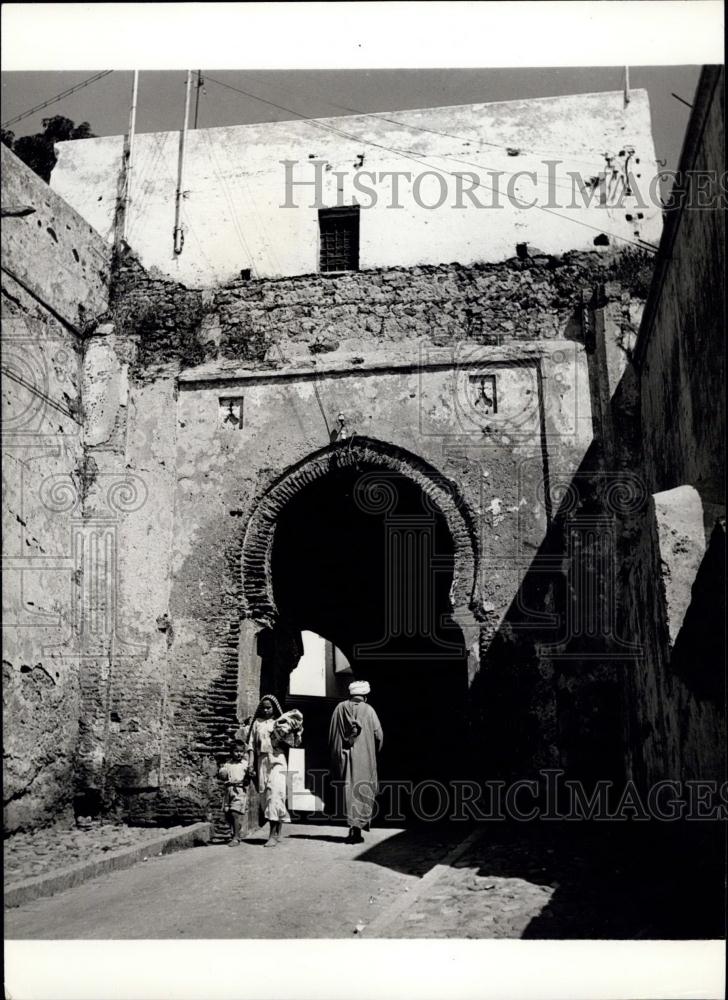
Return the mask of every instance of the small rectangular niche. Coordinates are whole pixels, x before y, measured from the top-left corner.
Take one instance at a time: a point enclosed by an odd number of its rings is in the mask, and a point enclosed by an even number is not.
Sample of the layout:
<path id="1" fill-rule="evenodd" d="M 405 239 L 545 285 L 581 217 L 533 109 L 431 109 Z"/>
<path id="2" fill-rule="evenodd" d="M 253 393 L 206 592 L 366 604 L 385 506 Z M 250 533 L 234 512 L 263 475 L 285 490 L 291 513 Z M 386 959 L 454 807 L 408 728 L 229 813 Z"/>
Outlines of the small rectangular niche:
<path id="1" fill-rule="evenodd" d="M 486 374 L 478 373 L 470 376 L 470 387 L 471 397 L 474 409 L 484 415 L 496 414 L 498 411 L 497 388 L 496 374 Z"/>
<path id="2" fill-rule="evenodd" d="M 221 429 L 228 430 L 242 430 L 244 422 L 244 397 L 240 396 L 233 397 L 219 397 L 218 421 L 218 425 Z"/>

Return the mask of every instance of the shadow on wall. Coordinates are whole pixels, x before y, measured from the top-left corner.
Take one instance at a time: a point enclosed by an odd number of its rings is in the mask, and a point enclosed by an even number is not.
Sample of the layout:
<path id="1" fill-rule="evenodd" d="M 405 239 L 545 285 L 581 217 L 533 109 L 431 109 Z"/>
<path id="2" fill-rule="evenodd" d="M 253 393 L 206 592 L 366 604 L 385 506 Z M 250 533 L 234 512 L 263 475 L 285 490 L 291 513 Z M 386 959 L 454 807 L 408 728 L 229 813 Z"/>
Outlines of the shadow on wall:
<path id="1" fill-rule="evenodd" d="M 725 773 L 725 633 L 725 519 L 718 516 L 705 554 L 703 517 L 722 511 L 715 501 L 722 492 L 718 483 L 703 483 L 649 496 L 636 411 L 639 390 L 634 369 L 628 364 L 606 408 L 598 405 L 599 379 L 595 374 L 589 381 L 596 418 L 594 440 L 565 490 L 546 535 L 496 633 L 481 654 L 481 668 L 471 686 L 473 746 L 485 777 L 524 778 L 544 767 L 559 767 L 588 786 L 601 779 L 621 781 L 631 775 L 645 788 L 649 780 L 718 778 Z M 686 518 L 684 493 L 694 510 Z M 675 614 L 676 591 L 681 614 Z M 599 363 L 591 356 L 590 370 Z"/>
<path id="2" fill-rule="evenodd" d="M 725 674 L 721 667 L 725 662 L 725 630 L 722 626 L 726 619 L 726 537 L 725 518 L 718 518 L 692 587 L 692 598 L 673 648 L 672 663 L 675 673 L 697 698 L 712 701 L 718 705 L 725 704 Z"/>
<path id="3" fill-rule="evenodd" d="M 589 784 L 599 780 L 623 780 L 625 772 L 622 720 L 622 670 L 635 659 L 635 648 L 618 634 L 614 596 L 619 589 L 620 539 L 615 512 L 609 507 L 608 490 L 621 477 L 605 478 L 600 444 L 592 445 L 564 492 L 564 497 L 498 629 L 481 654 L 481 667 L 471 686 L 473 748 L 483 777 L 515 780 L 532 776 L 541 768 L 562 767 L 569 777 Z"/>

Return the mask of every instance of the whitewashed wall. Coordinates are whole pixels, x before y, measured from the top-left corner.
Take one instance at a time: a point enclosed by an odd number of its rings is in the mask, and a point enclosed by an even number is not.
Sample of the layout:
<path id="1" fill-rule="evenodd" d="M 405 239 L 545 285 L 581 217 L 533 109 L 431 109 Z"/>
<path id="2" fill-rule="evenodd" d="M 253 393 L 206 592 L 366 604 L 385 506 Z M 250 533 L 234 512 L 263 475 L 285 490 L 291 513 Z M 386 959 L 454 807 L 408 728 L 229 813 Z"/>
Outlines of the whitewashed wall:
<path id="1" fill-rule="evenodd" d="M 611 246 L 624 246 L 620 238 L 659 241 L 662 213 L 649 202 L 656 171 L 647 92 L 633 91 L 629 103 L 617 92 L 386 113 L 312 121 L 302 120 L 190 131 L 188 138 L 183 207 L 186 240 L 181 256 L 173 253 L 174 202 L 177 177 L 179 132 L 137 135 L 128 239 L 143 262 L 190 286 L 208 286 L 230 280 L 246 267 L 259 277 L 314 273 L 318 268 L 318 220 L 313 186 L 294 188 L 294 207 L 282 207 L 286 199 L 284 160 L 294 160 L 293 180 L 314 181 L 314 162 L 322 161 L 324 205 L 361 203 L 360 268 L 503 260 L 514 256 L 517 242 L 547 253 L 593 248 L 600 228 L 612 233 Z M 123 140 L 120 136 L 60 143 L 51 185 L 100 232 L 111 239 Z M 616 183 L 610 193 L 611 207 L 599 207 L 597 196 L 587 209 L 580 197 L 574 202 L 569 170 L 588 180 L 605 173 L 607 153 L 623 164 L 627 147 L 635 148 L 629 165 L 645 205 L 636 205 Z M 454 172 L 476 172 L 484 185 L 473 190 L 478 201 L 490 206 L 497 197 L 502 207 L 476 208 L 462 191 L 459 200 Z M 389 171 L 410 171 L 413 179 L 399 178 L 401 208 L 392 208 L 392 179 L 378 176 Z M 423 208 L 414 201 L 414 177 L 435 170 L 419 184 L 419 201 L 437 208 Z M 353 177 L 358 172 L 360 183 L 376 190 L 377 202 L 354 188 Z M 535 200 L 549 210 L 517 206 Z M 518 171 L 537 174 L 513 178 Z M 556 177 L 549 186 L 548 170 Z"/>

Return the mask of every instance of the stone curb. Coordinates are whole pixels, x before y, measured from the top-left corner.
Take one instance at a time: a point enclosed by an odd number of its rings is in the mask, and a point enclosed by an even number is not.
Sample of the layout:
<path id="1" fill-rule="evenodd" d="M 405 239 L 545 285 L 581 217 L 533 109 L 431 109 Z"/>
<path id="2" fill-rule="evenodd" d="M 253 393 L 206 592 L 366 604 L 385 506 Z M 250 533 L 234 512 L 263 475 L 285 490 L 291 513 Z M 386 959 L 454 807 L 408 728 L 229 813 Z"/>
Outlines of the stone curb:
<path id="1" fill-rule="evenodd" d="M 441 876 L 447 870 L 468 851 L 471 846 L 478 842 L 485 832 L 481 829 L 476 829 L 450 851 L 443 860 L 432 868 L 421 878 L 414 891 L 403 893 L 397 898 L 369 924 L 364 928 L 359 937 L 381 937 L 402 914 L 409 910 L 421 895 L 433 885 Z"/>
<path id="2" fill-rule="evenodd" d="M 211 842 L 212 823 L 200 822 L 191 825 L 183 830 L 148 839 L 136 845 L 107 853 L 97 859 L 81 862 L 59 870 L 7 885 L 4 892 L 5 908 L 16 907 L 35 899 L 52 895 L 109 872 L 128 868 L 145 858 Z"/>

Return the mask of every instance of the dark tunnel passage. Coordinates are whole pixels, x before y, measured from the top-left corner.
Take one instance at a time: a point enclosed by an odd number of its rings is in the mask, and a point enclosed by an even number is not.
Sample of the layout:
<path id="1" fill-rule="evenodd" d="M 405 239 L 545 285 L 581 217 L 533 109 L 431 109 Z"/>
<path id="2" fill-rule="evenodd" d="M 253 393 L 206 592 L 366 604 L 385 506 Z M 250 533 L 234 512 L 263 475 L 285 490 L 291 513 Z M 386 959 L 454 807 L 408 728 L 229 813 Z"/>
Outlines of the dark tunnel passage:
<path id="1" fill-rule="evenodd" d="M 281 513 L 275 532 L 271 565 L 274 595 L 280 621 L 293 631 L 312 630 L 335 644 L 349 660 L 354 677 L 369 680 L 372 690 L 369 700 L 378 713 L 384 732 L 384 748 L 380 760 L 380 780 L 391 781 L 446 780 L 463 776 L 464 719 L 467 690 L 466 658 L 462 633 L 449 616 L 454 560 L 453 542 L 444 516 L 433 506 L 419 486 L 401 474 L 349 467 L 335 470 L 303 488 Z M 306 741 L 308 760 L 326 764 L 324 726 L 311 718 Z"/>

